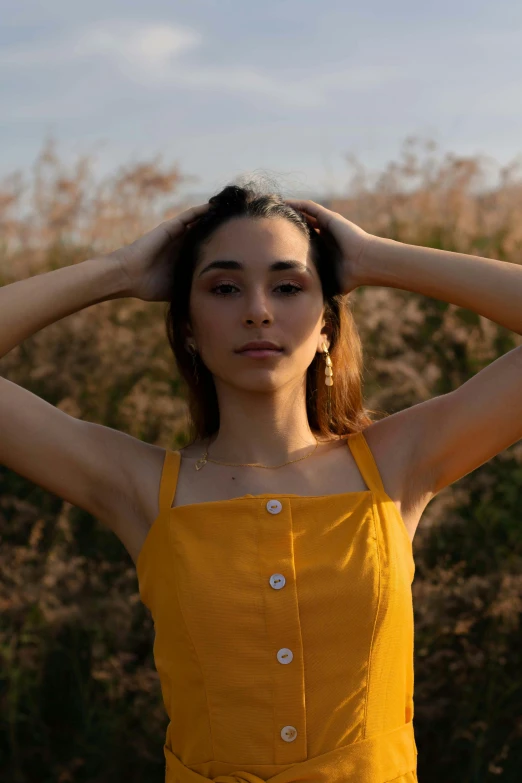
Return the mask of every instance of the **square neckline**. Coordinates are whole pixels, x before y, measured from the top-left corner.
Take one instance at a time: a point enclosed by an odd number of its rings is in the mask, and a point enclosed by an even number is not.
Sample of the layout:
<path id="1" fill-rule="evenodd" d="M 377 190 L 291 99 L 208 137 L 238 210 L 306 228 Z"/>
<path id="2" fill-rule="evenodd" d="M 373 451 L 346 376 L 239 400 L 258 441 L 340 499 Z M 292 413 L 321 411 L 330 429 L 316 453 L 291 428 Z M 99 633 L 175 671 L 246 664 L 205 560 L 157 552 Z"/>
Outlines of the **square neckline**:
<path id="1" fill-rule="evenodd" d="M 335 498 L 374 493 L 375 489 L 372 490 L 365 475 L 363 475 L 359 463 L 352 454 L 352 458 L 363 480 L 368 487 L 364 490 L 358 490 L 340 493 L 331 493 L 315 495 L 304 495 L 293 493 L 277 493 L 270 492 L 254 494 L 249 493 L 242 496 L 208 501 L 203 501 L 175 506 L 171 506 L 167 509 L 169 512 L 178 508 L 191 508 L 197 506 L 220 503 L 225 503 L 237 500 L 252 499 L 261 499 L 267 497 L 288 497 L 308 499 L 322 499 L 327 497 Z M 176 483 L 171 503 L 175 500 L 177 485 L 183 457 L 181 453 L 181 449 L 171 450 L 165 449 L 178 456 L 178 464 L 176 470 Z M 386 495 L 378 469 L 375 462 L 374 463 L 382 489 L 387 498 L 393 503 L 393 501 Z M 344 444 L 350 449 L 347 437 Z M 374 462 L 373 455 L 370 451 L 371 458 Z M 366 445 L 366 440 L 363 435 L 363 439 Z M 351 433 L 354 435 L 363 433 Z"/>
<path id="2" fill-rule="evenodd" d="M 248 494 L 231 498 L 197 502 L 164 508 L 159 507 L 159 513 L 150 525 L 137 557 L 135 564 L 136 571 L 139 577 L 142 555 L 151 536 L 152 531 L 158 524 L 163 514 L 168 513 L 169 522 L 173 513 L 179 509 L 190 509 L 233 502 L 239 500 L 260 500 L 264 498 L 290 498 L 308 500 L 318 500 L 328 498 L 338 500 L 342 498 L 352 498 L 366 495 L 371 497 L 374 505 L 376 497 L 381 496 L 392 506 L 396 518 L 403 532 L 405 538 L 409 546 L 409 550 L 413 559 L 413 542 L 410 538 L 404 519 L 392 498 L 386 493 L 375 461 L 362 432 L 356 434 L 361 434 L 378 476 L 380 487 L 368 488 L 364 490 L 358 490 L 341 493 L 330 493 L 318 495 L 302 495 L 294 493 L 270 493 Z M 165 449 L 165 461 L 168 453 L 178 455 L 179 461 L 176 478 L 176 488 L 179 475 L 179 469 L 181 465 L 182 457 L 180 449 L 174 450 Z M 359 463 L 355 460 L 358 469 L 364 481 L 368 484 L 367 477 L 363 475 Z M 345 445 L 349 447 L 348 438 Z M 175 491 L 171 502 L 175 499 Z"/>
<path id="3" fill-rule="evenodd" d="M 270 493 L 248 494 L 231 498 L 197 502 L 175 506 L 170 506 L 169 512 L 178 509 L 197 507 L 213 504 L 228 503 L 238 500 L 272 498 L 293 498 L 312 499 L 337 498 L 357 495 L 361 495 L 373 493 L 371 489 L 359 490 L 342 493 L 330 493 L 318 495 L 304 495 L 293 493 Z"/>

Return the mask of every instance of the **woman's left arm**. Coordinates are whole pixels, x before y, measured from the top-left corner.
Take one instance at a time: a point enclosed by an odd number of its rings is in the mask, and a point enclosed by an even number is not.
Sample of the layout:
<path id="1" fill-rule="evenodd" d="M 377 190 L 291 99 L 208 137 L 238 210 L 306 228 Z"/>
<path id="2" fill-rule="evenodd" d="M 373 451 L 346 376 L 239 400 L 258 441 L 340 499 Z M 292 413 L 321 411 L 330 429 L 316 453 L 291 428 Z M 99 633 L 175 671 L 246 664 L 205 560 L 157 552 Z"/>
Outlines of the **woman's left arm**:
<path id="1" fill-rule="evenodd" d="M 522 265 L 454 252 L 406 244 L 385 238 L 371 237 L 364 250 L 357 274 L 360 285 L 379 285 L 411 291 L 454 304 L 482 315 L 502 326 L 522 335 Z"/>
<path id="2" fill-rule="evenodd" d="M 340 214 L 310 200 L 286 199 L 290 205 L 304 213 L 313 230 L 330 232 L 339 248 L 341 286 L 345 294 L 362 285 L 386 286 L 414 292 L 451 303 L 482 315 L 522 336 L 522 266 L 507 262 L 407 244 L 369 234 Z M 407 439 L 407 485 L 416 487 L 426 496 L 435 494 L 480 466 L 522 438 L 522 344 L 494 361 L 456 389 L 391 415 L 377 423 Z"/>
<path id="3" fill-rule="evenodd" d="M 429 490 L 433 495 L 483 464 L 522 438 L 522 344 L 500 357 L 453 391 L 418 404 L 402 412 L 404 425 L 410 424 L 415 441 L 412 445 L 412 469 L 420 476 L 429 477 L 432 484 Z M 351 265 L 350 274 L 356 277 L 358 285 L 380 285 L 411 291 L 451 303 L 475 312 L 522 336 L 522 266 L 513 263 L 407 244 L 372 236 L 365 247 L 356 269 Z"/>

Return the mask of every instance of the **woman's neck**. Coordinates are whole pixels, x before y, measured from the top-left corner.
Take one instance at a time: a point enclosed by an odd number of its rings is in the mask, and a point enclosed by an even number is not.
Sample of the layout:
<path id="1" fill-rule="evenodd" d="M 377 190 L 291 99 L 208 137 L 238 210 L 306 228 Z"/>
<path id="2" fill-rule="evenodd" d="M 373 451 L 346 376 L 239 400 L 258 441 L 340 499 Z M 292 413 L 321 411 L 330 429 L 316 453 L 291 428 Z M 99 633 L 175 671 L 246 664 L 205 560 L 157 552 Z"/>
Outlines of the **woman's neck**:
<path id="1" fill-rule="evenodd" d="M 277 394 L 247 394 L 240 390 L 235 390 L 231 393 L 222 394 L 219 401 L 220 417 L 220 429 L 210 440 L 208 448 L 208 456 L 219 461 L 239 463 L 260 463 L 264 465 L 277 465 L 305 456 L 316 444 L 316 437 L 309 425 L 304 397 L 304 392 L 296 397 L 282 391 Z"/>
<path id="2" fill-rule="evenodd" d="M 218 434 L 211 439 L 208 448 L 208 457 L 221 462 L 229 462 L 237 464 L 252 463 L 259 463 L 265 465 L 280 465 L 289 461 L 299 459 L 312 452 L 318 447 L 319 440 L 308 427 L 308 432 L 301 438 L 294 437 L 295 433 L 278 433 L 270 438 L 270 433 L 265 430 L 260 438 L 256 440 L 256 432 L 250 432 L 247 438 L 242 434 L 223 435 L 221 428 Z"/>

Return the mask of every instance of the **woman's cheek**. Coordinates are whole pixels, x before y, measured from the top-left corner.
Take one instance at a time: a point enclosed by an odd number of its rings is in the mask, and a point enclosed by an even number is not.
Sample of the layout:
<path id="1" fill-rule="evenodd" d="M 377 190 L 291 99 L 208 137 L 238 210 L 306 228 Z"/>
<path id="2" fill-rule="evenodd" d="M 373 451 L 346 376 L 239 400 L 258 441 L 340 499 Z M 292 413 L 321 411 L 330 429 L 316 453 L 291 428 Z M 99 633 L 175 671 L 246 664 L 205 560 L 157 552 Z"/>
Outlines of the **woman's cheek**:
<path id="1" fill-rule="evenodd" d="M 200 335 L 200 344 L 207 356 L 217 357 L 230 352 L 234 348 L 237 341 L 237 335 L 238 325 L 233 326 L 234 316 L 232 309 L 221 302 L 207 296 L 198 301 L 196 296 L 194 300 L 194 321 L 196 333 Z"/>

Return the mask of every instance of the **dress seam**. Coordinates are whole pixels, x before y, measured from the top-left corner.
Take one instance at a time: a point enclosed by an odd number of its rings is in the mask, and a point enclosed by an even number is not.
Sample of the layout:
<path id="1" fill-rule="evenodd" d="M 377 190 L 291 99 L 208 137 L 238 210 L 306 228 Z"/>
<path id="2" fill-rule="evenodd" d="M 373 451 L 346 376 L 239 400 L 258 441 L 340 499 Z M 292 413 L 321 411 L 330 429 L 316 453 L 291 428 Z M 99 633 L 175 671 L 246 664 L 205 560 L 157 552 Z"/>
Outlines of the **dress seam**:
<path id="1" fill-rule="evenodd" d="M 177 573 L 175 567 L 173 570 L 173 574 L 176 590 L 176 594 L 180 611 L 186 631 L 189 640 L 195 655 L 201 673 L 207 706 L 209 719 L 209 729 L 212 752 L 212 756 L 215 757 L 215 751 L 212 727 L 212 716 L 213 712 L 211 709 L 205 675 L 196 647 L 191 636 L 188 624 L 186 620 L 179 594 Z M 170 523 L 170 515 L 169 518 L 168 535 L 172 550 L 175 549 L 175 544 L 172 537 L 172 526 Z"/>
<path id="2" fill-rule="evenodd" d="M 291 537 L 290 535 L 293 568 L 295 575 L 295 592 L 297 600 L 297 614 L 298 626 L 303 672 L 303 696 L 304 706 L 303 713 L 305 724 L 304 728 L 305 746 L 306 757 L 308 758 L 308 754 L 309 744 L 308 739 L 306 689 L 306 670 L 304 656 L 304 650 L 301 619 L 300 612 L 300 607 L 298 587 L 298 575 L 295 558 L 294 539 L 294 530 L 292 508 L 290 502 L 290 517 Z"/>
<path id="3" fill-rule="evenodd" d="M 396 595 L 396 589 L 390 589 L 392 577 L 396 574 L 397 562 L 397 553 L 395 549 L 396 541 L 394 536 L 391 537 L 387 536 L 389 543 L 387 547 L 388 590 L 391 602 L 391 597 Z M 386 683 L 384 697 L 384 712 L 387 709 L 390 685 L 392 680 L 392 674 L 389 666 L 386 671 Z M 388 515 L 388 511 L 382 502 L 379 508 L 380 515 L 385 517 L 386 523 L 390 522 Z M 395 655 L 397 644 L 397 636 L 394 635 L 393 645 L 390 649 L 390 658 L 393 659 Z"/>
<path id="4" fill-rule="evenodd" d="M 374 640 L 381 603 L 381 585 L 382 581 L 381 572 L 381 565 L 379 552 L 380 540 L 377 534 L 375 515 L 375 493 L 371 489 L 371 510 L 374 533 L 376 541 L 377 561 L 379 578 L 378 587 L 378 598 L 373 627 L 368 660 L 368 668 L 366 688 L 364 714 L 364 721 L 363 738 L 367 739 L 367 721 L 369 694 L 371 679 L 373 651 Z"/>
<path id="5" fill-rule="evenodd" d="M 271 680 L 271 690 L 272 696 L 271 700 L 272 706 L 272 754 L 274 751 L 276 739 L 275 718 L 275 693 L 274 678 L 272 675 Z M 260 558 L 259 553 L 259 536 L 260 526 L 262 522 L 261 519 L 260 512 L 258 509 L 257 526 L 257 536 L 256 540 L 257 548 L 257 555 L 258 573 L 260 581 L 260 584 L 264 581 L 259 567 Z M 265 636 L 268 640 L 269 634 L 267 620 L 267 603 L 266 594 L 263 590 L 263 602 L 264 610 L 263 614 L 264 620 Z M 220 760 L 212 759 L 212 761 L 218 761 Z"/>

